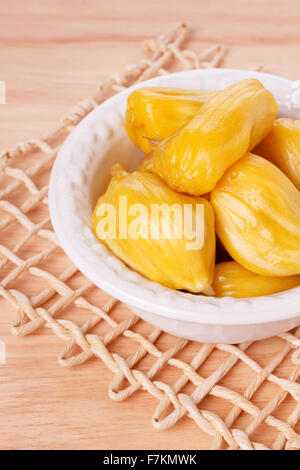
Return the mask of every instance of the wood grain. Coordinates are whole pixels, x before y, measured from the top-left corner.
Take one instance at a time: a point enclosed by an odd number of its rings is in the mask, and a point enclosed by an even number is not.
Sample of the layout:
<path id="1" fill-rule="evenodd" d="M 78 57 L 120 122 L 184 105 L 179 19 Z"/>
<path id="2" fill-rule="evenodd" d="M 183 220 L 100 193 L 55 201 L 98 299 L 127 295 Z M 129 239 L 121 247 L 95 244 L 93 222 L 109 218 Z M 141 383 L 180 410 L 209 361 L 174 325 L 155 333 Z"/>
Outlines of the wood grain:
<path id="1" fill-rule="evenodd" d="M 62 115 L 78 101 L 90 95 L 96 88 L 99 81 L 128 63 L 137 61 L 142 55 L 141 41 L 167 31 L 178 21 L 186 21 L 192 28 L 189 46 L 199 51 L 209 45 L 221 43 L 229 47 L 224 64 L 229 67 L 248 68 L 264 65 L 268 71 L 294 79 L 300 79 L 300 4 L 298 0 L 254 0 L 180 1 L 176 0 L 143 2 L 135 0 L 100 1 L 96 0 L 14 0 L 14 9 L 9 2 L 0 2 L 0 27 L 1 56 L 0 79 L 7 83 L 7 105 L 0 105 L 0 141 L 2 149 L 28 137 L 42 135 L 48 132 Z M 7 366 L 0 366 L 0 449 L 64 449 L 68 448 L 77 449 L 161 449 L 206 449 L 211 439 L 200 431 L 192 421 L 185 417 L 175 428 L 160 434 L 151 427 L 151 418 L 156 405 L 155 399 L 141 391 L 125 402 L 117 403 L 108 400 L 107 391 L 112 376 L 99 361 L 91 360 L 82 367 L 66 370 L 59 367 L 56 359 L 64 345 L 47 329 L 25 338 L 17 338 L 10 335 L 9 330 L 14 314 L 10 305 L 0 300 L 0 334 L 7 346 Z M 280 339 L 265 341 L 249 352 L 262 366 L 283 346 Z M 245 366 L 239 365 L 237 370 L 224 379 L 224 384 L 238 391 L 244 390 L 251 374 Z M 258 407 L 263 407 L 274 394 L 274 385 L 266 384 L 253 398 Z M 202 408 L 208 407 L 224 417 L 229 409 L 228 403 L 210 398 L 202 401 Z M 221 353 L 216 352 L 210 361 L 200 370 L 205 378 L 220 364 Z M 275 432 L 263 425 L 255 439 L 271 445 Z M 288 376 L 289 366 L 284 362 L 277 372 L 284 377 Z M 277 417 L 283 416 L 292 405 L 289 401 L 278 412 Z M 248 415 L 242 415 L 237 424 L 241 426 L 249 421 Z M 162 338 L 160 346 L 167 348 L 169 340 Z M 187 353 L 192 355 L 198 346 L 194 344 Z M 119 315 L 125 312 L 125 307 L 119 307 Z M 170 369 L 169 376 L 173 379 L 174 372 Z"/>

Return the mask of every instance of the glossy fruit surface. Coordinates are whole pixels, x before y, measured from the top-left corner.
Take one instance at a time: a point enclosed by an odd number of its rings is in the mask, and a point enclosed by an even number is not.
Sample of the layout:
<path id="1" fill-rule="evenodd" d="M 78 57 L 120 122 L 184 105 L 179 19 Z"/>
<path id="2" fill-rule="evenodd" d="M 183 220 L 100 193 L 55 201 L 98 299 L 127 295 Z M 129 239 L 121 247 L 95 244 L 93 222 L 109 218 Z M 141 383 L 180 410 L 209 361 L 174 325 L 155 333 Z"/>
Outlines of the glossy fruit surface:
<path id="1" fill-rule="evenodd" d="M 211 285 L 213 280 L 215 261 L 215 246 L 214 215 L 211 205 L 207 200 L 176 193 L 167 187 L 157 175 L 148 172 L 136 171 L 130 174 L 118 167 L 113 169 L 113 176 L 105 194 L 99 198 L 92 217 L 92 228 L 97 237 L 121 260 L 133 269 L 149 279 L 174 289 L 183 289 L 193 292 L 199 292 L 212 293 Z M 186 205 L 188 217 L 187 225 L 182 225 L 185 215 Z M 195 233 L 204 235 L 197 244 Z"/>
<path id="2" fill-rule="evenodd" d="M 151 153 L 147 155 L 141 160 L 141 161 L 138 167 L 138 170 L 141 171 L 145 171 L 149 172 L 153 171 L 153 166 L 152 153 Z"/>
<path id="3" fill-rule="evenodd" d="M 204 102 L 208 101 L 214 93 L 210 91 L 205 91 L 183 90 L 175 88 L 154 88 L 141 88 L 134 91 L 128 98 L 125 119 L 125 128 L 132 142 L 136 145 L 146 154 L 150 153 L 153 149 L 153 145 L 152 141 L 158 142 L 173 134 L 190 120 L 197 112 Z"/>
<path id="4" fill-rule="evenodd" d="M 300 193 L 286 176 L 277 167 L 267 160 L 254 154 L 249 153 L 228 170 L 212 192 L 210 200 L 214 209 L 216 220 L 216 231 L 222 243 L 232 258 L 244 267 L 256 273 L 268 276 L 286 276 L 300 274 Z"/>
<path id="5" fill-rule="evenodd" d="M 252 272 L 244 268 L 235 261 L 221 263 L 216 265 L 215 274 L 213 285 L 216 297 L 223 297 L 228 296 L 238 298 L 243 298 L 261 296 L 273 294 L 300 286 L 300 275 L 280 277 L 275 277 L 263 276 Z"/>
<path id="6" fill-rule="evenodd" d="M 287 118 L 283 118 L 281 119 L 275 120 L 271 131 L 259 145 L 255 148 L 254 152 L 272 162 L 285 173 L 300 191 L 300 121 Z"/>
<path id="7" fill-rule="evenodd" d="M 217 93 L 201 107 L 197 114 L 182 128 L 172 136 L 165 139 L 156 146 L 153 153 L 153 169 L 173 190 L 193 195 L 202 195 L 211 191 L 223 175 L 227 168 L 244 156 L 247 151 L 255 146 L 268 134 L 271 129 L 278 110 L 278 106 L 272 94 L 264 88 L 258 80 L 248 79 L 234 84 Z"/>

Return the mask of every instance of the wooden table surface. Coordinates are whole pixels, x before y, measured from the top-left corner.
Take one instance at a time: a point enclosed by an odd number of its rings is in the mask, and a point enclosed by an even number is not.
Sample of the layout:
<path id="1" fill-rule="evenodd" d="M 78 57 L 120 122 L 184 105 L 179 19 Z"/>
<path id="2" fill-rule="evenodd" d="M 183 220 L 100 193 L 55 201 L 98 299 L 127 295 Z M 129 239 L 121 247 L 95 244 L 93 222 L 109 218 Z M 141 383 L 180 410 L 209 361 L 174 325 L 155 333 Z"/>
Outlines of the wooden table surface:
<path id="1" fill-rule="evenodd" d="M 192 27 L 190 46 L 199 51 L 210 45 L 221 43 L 228 47 L 224 64 L 230 67 L 253 68 L 263 64 L 268 71 L 293 79 L 300 79 L 300 4 L 298 0 L 220 0 L 209 2 L 202 0 L 154 0 L 147 2 L 135 0 L 16 0 L 12 3 L 1 1 L 0 6 L 0 32 L 1 54 L 0 79 L 5 81 L 7 88 L 7 104 L 0 106 L 0 144 L 3 149 L 29 137 L 42 135 L 54 127 L 58 119 L 80 100 L 92 94 L 100 80 L 129 63 L 135 62 L 142 57 L 141 40 L 169 31 L 177 21 L 183 21 Z M 202 449 L 208 446 L 209 438 L 199 431 L 191 420 L 185 419 L 171 430 L 159 433 L 151 427 L 151 417 L 156 404 L 153 398 L 142 392 L 123 403 L 109 401 L 107 389 L 112 376 L 99 361 L 90 361 L 83 366 L 68 370 L 59 367 L 56 359 L 63 345 L 48 329 L 23 339 L 11 336 L 9 332 L 14 313 L 7 303 L 0 300 L 0 337 L 7 344 L 7 366 L 0 366 L 0 449 L 72 448 L 99 449 L 171 448 Z M 269 357 L 277 344 L 266 341 L 259 355 Z M 270 386 L 269 394 L 257 399 L 260 406 L 266 403 L 274 391 Z M 246 380 L 246 371 L 241 370 L 238 381 Z M 215 409 L 222 414 L 222 404 L 216 400 Z"/>

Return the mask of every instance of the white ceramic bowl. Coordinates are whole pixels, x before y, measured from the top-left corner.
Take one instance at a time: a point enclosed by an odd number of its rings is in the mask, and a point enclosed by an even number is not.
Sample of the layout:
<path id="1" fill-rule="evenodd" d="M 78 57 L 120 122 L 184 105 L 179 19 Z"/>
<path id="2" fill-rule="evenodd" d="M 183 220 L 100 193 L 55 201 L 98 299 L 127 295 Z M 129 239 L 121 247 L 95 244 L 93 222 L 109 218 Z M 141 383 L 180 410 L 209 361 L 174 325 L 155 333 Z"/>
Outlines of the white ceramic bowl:
<path id="1" fill-rule="evenodd" d="M 280 115 L 300 119 L 299 84 L 274 76 L 255 72 L 223 69 L 206 69 L 208 70 L 187 71 L 153 79 L 133 87 L 106 101 L 86 117 L 73 131 L 63 145 L 57 157 L 51 176 L 49 197 L 51 217 L 55 231 L 64 250 L 81 272 L 96 285 L 123 302 L 135 313 L 148 322 L 172 334 L 192 340 L 215 343 L 235 343 L 256 340 L 284 332 L 300 324 L 300 288 L 274 295 L 247 299 L 215 298 L 189 294 L 169 289 L 148 280 L 130 269 L 115 257 L 96 239 L 90 228 L 91 213 L 97 199 L 105 190 L 110 179 L 109 170 L 113 163 L 120 162 L 130 171 L 134 170 L 143 154 L 131 143 L 123 128 L 123 118 L 126 106 L 127 96 L 136 88 L 143 86 L 160 86 L 199 89 L 221 89 L 234 82 L 247 78 L 257 78 L 273 93 L 280 107 Z"/>

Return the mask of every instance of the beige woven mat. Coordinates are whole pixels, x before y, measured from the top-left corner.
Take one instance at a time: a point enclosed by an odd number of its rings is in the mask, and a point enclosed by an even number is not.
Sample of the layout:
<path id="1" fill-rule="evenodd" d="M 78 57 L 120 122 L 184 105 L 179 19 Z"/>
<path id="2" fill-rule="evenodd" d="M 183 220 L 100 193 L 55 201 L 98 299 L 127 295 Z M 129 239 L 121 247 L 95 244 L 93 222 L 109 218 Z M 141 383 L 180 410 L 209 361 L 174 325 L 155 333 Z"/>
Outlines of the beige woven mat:
<path id="1" fill-rule="evenodd" d="M 177 70 L 217 66 L 221 63 L 224 51 L 220 45 L 198 54 L 181 48 L 188 32 L 186 25 L 179 25 L 170 34 L 144 43 L 148 58 L 137 64 L 129 66 L 118 75 L 110 78 L 100 85 L 97 94 L 76 106 L 51 134 L 43 139 L 32 139 L 1 155 L 0 196 L 0 294 L 16 309 L 17 317 L 12 327 L 12 334 L 22 336 L 38 331 L 43 326 L 50 327 L 66 344 L 58 360 L 61 366 L 68 367 L 82 364 L 93 356 L 98 357 L 113 374 L 108 396 L 113 400 L 124 400 L 142 388 L 159 401 L 151 423 L 156 429 L 165 430 L 174 425 L 185 415 L 191 418 L 199 428 L 211 437 L 211 449 L 268 449 L 262 439 L 258 443 L 255 437 L 263 425 L 265 431 L 259 435 L 273 436 L 272 449 L 300 449 L 300 436 L 296 431 L 300 413 L 300 328 L 275 339 L 235 346 L 193 343 L 161 333 L 126 310 L 126 316 L 121 318 L 115 315 L 117 301 L 110 298 L 104 306 L 98 305 L 100 290 L 80 274 L 60 249 L 50 223 L 47 202 L 48 182 L 52 164 L 62 141 L 78 122 L 109 96 L 132 84 L 160 74 L 166 74 L 177 62 Z M 224 402 L 224 412 L 218 414 L 210 408 L 210 397 L 216 397 Z M 238 388 L 232 386 L 241 371 L 250 379 L 246 385 Z M 170 367 L 178 372 L 178 379 L 171 384 L 169 371 Z M 78 312 L 85 312 L 86 322 L 80 323 Z M 273 397 L 269 402 L 264 399 L 266 391 Z M 214 356 L 214 370 L 209 366 Z M 169 339 L 164 342 L 160 340 L 163 335 Z M 131 344 L 127 349 L 124 339 Z M 135 351 L 131 356 L 125 351 Z"/>

